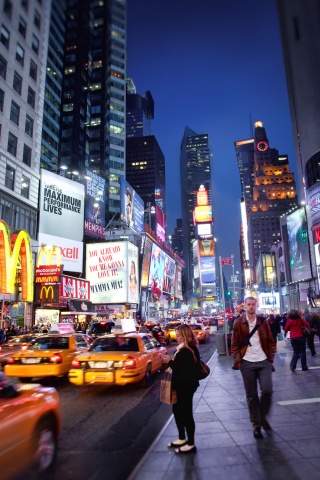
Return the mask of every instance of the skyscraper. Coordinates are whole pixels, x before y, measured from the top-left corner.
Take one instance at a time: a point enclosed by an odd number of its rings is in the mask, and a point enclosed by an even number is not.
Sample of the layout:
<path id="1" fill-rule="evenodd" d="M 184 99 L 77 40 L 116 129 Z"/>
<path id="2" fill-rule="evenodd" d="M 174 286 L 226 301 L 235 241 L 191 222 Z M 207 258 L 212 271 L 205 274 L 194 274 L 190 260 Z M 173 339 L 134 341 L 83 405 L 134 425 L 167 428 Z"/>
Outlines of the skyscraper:
<path id="1" fill-rule="evenodd" d="M 46 74 L 46 64 L 43 60 L 47 56 L 51 1 L 41 2 L 20 2 L 2 1 L 1 20 L 2 18 L 0 41 L 0 146 L 0 168 L 2 173 L 0 177 L 0 218 L 6 221 L 13 230 L 26 229 L 35 240 L 37 233 L 37 218 L 39 183 L 40 149 L 41 141 L 44 98 L 44 90 Z"/>
<path id="2" fill-rule="evenodd" d="M 319 31 L 320 25 L 319 2 L 312 0 L 277 0 L 284 58 L 292 126 L 295 149 L 300 195 L 301 200 L 305 200 L 305 167 L 307 162 L 314 154 L 320 150 L 320 92 L 319 88 L 320 80 L 320 44 Z"/>
<path id="3" fill-rule="evenodd" d="M 127 78 L 126 112 L 126 133 L 127 137 L 135 137 L 148 136 L 152 135 L 151 120 L 154 119 L 154 102 L 150 91 L 146 92 L 144 97 L 136 93 L 136 89 L 132 80 Z"/>
<path id="4" fill-rule="evenodd" d="M 242 212 L 244 244 L 247 238 L 248 248 L 248 258 L 251 269 L 251 280 L 254 280 L 254 270 L 260 253 L 270 251 L 272 244 L 280 240 L 280 216 L 297 205 L 297 197 L 294 176 L 290 171 L 287 155 L 279 155 L 278 150 L 269 147 L 268 137 L 262 122 L 256 122 L 253 139 L 235 142 L 235 146 L 239 169 L 241 186 L 245 208 Z"/>
<path id="5" fill-rule="evenodd" d="M 187 292 L 192 292 L 193 266 L 193 259 L 192 242 L 195 238 L 193 215 L 194 208 L 196 204 L 196 193 L 202 184 L 208 195 L 208 201 L 212 206 L 211 169 L 211 160 L 212 154 L 208 134 L 198 134 L 190 128 L 186 126 L 181 144 L 180 153 L 180 174 L 181 194 L 182 216 L 183 242 L 183 247 L 184 259 L 186 263 L 185 273 Z"/>
<path id="6" fill-rule="evenodd" d="M 64 57 L 63 90 L 59 158 L 59 167 L 65 169 L 67 175 L 76 175 L 86 168 L 107 179 L 106 211 L 111 215 L 120 211 L 120 177 L 125 175 L 125 105 L 126 33 L 126 0 L 107 0 L 101 3 L 94 0 L 81 1 L 67 0 L 67 16 Z"/>

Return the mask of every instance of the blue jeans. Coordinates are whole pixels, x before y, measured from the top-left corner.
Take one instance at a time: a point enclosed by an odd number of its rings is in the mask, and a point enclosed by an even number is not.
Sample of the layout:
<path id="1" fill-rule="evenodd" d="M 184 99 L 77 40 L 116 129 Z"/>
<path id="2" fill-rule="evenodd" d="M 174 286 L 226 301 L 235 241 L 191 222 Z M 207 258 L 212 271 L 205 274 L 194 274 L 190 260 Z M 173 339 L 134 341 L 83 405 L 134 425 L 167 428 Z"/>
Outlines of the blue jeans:
<path id="1" fill-rule="evenodd" d="M 297 362 L 300 355 L 302 369 L 305 370 L 309 367 L 307 367 L 306 358 L 306 338 L 304 337 L 299 337 L 297 338 L 293 338 L 291 339 L 291 343 L 293 350 L 293 355 L 290 364 L 290 368 L 295 369 L 296 369 Z"/>
<path id="2" fill-rule="evenodd" d="M 272 394 L 272 363 L 266 360 L 255 362 L 250 362 L 243 359 L 240 366 L 240 371 L 242 375 L 245 389 L 250 418 L 253 427 L 261 427 L 261 420 L 266 416 L 270 409 Z M 258 381 L 261 389 L 261 396 L 259 399 L 258 390 Z"/>

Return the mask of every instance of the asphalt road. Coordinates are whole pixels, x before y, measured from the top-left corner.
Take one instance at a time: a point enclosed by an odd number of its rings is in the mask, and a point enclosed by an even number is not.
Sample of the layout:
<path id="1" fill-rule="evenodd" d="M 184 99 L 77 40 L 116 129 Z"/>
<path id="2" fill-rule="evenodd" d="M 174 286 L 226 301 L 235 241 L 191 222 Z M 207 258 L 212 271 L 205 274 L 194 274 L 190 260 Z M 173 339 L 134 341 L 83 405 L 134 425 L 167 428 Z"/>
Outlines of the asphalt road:
<path id="1" fill-rule="evenodd" d="M 158 373 L 153 378 L 152 386 L 146 389 L 133 385 L 122 387 L 88 386 L 79 388 L 70 384 L 67 379 L 44 379 L 41 384 L 54 386 L 59 392 L 62 410 L 62 433 L 60 438 L 58 456 L 54 470 L 40 477 L 46 480 L 126 480 L 131 472 L 157 436 L 171 415 L 171 407 L 159 402 L 159 383 L 164 374 Z M 207 362 L 215 350 L 214 336 L 211 335 L 210 342 L 200 346 L 201 357 Z M 171 355 L 174 351 L 177 344 L 173 343 L 167 348 Z"/>

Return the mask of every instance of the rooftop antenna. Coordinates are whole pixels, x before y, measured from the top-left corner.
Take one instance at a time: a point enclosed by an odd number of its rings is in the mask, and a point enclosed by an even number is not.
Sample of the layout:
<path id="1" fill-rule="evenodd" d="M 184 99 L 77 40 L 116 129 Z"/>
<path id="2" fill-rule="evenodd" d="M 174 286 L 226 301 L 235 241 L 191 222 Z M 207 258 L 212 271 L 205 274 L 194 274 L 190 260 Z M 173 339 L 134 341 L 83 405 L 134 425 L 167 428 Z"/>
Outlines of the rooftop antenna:
<path id="1" fill-rule="evenodd" d="M 253 133 L 253 126 L 251 112 L 249 112 L 249 118 L 250 130 L 251 136 L 252 138 L 254 134 Z"/>

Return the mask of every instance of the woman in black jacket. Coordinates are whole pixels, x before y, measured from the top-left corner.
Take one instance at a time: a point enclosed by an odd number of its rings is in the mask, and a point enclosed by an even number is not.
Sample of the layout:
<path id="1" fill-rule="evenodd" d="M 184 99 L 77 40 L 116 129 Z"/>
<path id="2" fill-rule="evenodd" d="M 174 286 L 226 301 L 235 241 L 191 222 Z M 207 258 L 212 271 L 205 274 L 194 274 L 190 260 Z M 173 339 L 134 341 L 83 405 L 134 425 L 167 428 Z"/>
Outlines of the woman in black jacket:
<path id="1" fill-rule="evenodd" d="M 162 359 L 168 364 L 172 371 L 172 389 L 176 390 L 177 396 L 177 403 L 173 405 L 173 412 L 179 435 L 179 439 L 169 444 L 168 448 L 177 447 L 174 453 L 181 454 L 186 454 L 196 451 L 194 440 L 195 428 L 195 424 L 193 416 L 193 396 L 199 385 L 197 377 L 197 364 L 201 358 L 197 347 L 198 342 L 190 326 L 185 324 L 180 324 L 176 329 L 176 337 L 178 344 L 177 349 L 171 361 L 169 355 L 164 355 Z"/>

